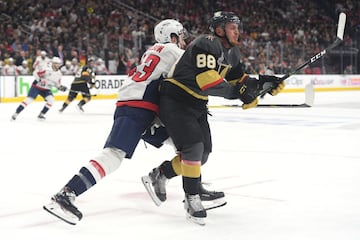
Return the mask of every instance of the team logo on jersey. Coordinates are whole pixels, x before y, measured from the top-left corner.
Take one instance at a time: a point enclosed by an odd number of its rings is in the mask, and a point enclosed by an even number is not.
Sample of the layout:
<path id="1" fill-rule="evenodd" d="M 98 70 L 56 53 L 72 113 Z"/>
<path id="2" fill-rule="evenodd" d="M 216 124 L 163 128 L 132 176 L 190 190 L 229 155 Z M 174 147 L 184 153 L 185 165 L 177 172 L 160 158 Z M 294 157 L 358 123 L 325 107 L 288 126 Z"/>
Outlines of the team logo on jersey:
<path id="1" fill-rule="evenodd" d="M 220 76 L 224 78 L 229 70 L 230 70 L 232 66 L 228 64 L 224 63 L 225 58 L 224 55 L 223 51 L 221 55 L 217 60 L 218 68 L 217 72 L 218 72 Z"/>

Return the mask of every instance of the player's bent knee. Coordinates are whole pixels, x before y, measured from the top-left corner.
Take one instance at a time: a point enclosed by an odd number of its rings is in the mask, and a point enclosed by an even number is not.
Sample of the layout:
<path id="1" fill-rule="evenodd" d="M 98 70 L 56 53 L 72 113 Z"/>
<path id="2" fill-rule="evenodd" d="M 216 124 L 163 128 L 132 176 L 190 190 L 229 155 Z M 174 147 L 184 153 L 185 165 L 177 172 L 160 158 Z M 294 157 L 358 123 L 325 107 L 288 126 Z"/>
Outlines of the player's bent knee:
<path id="1" fill-rule="evenodd" d="M 50 95 L 45 98 L 45 99 L 48 104 L 52 105 L 54 102 L 54 96 Z"/>
<path id="2" fill-rule="evenodd" d="M 102 152 L 94 159 L 97 163 L 101 165 L 101 166 L 104 170 L 106 175 L 107 175 L 115 171 L 121 165 L 122 161 L 126 154 L 125 152 L 119 149 L 113 148 L 104 148 Z"/>
<path id="3" fill-rule="evenodd" d="M 35 98 L 27 97 L 26 98 L 23 102 L 27 105 L 28 105 L 35 100 L 33 99 Z"/>

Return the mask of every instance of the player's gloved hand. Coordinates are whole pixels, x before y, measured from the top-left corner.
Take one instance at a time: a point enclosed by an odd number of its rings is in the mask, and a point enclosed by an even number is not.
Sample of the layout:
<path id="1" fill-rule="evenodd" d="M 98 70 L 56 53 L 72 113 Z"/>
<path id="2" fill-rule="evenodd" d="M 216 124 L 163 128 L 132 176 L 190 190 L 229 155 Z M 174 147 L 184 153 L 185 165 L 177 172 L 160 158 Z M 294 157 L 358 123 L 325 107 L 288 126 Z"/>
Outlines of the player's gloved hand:
<path id="1" fill-rule="evenodd" d="M 255 98 L 253 101 L 247 104 L 243 103 L 245 104 L 242 104 L 242 109 L 245 110 L 247 109 L 256 107 L 258 104 L 258 98 Z"/>
<path id="2" fill-rule="evenodd" d="M 275 76 L 265 75 L 259 75 L 259 86 L 260 90 L 270 87 L 269 94 L 271 94 L 273 96 L 277 95 L 278 93 L 284 89 L 285 85 L 285 81 L 281 80 L 281 78 Z"/>
<path id="3" fill-rule="evenodd" d="M 257 92 L 258 94 L 258 80 L 254 78 L 248 77 L 246 79 L 241 82 L 238 82 L 235 87 L 236 93 L 239 98 L 243 103 L 242 108 L 245 109 L 256 107 L 258 103 Z"/>
<path id="4" fill-rule="evenodd" d="M 67 87 L 62 85 L 61 84 L 58 88 L 58 90 L 65 92 L 67 89 Z"/>

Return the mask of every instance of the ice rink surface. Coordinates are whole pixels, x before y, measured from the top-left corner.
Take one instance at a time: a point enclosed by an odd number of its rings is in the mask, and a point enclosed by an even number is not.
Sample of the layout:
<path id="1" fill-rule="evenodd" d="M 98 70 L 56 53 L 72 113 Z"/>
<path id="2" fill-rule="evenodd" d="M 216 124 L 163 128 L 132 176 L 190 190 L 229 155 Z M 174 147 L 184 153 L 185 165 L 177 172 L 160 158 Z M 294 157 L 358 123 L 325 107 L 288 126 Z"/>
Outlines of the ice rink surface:
<path id="1" fill-rule="evenodd" d="M 140 141 L 133 159 L 124 161 L 121 167 L 87 192 L 77 198 L 76 204 L 85 216 L 76 226 L 69 225 L 55 218 L 43 210 L 42 206 L 84 165 L 100 152 L 111 127 L 115 100 L 94 100 L 85 106 L 85 114 L 77 113 L 74 102 L 61 115 L 57 111 L 62 103 L 56 102 L 44 122 L 39 122 L 36 118 L 44 102 L 33 102 L 20 114 L 15 122 L 11 122 L 10 117 L 19 103 L 0 103 L 0 161 L 1 165 L 0 232 L 1 239 L 74 240 L 111 239 L 143 239 L 166 240 L 172 239 L 261 240 L 269 239 L 284 240 L 360 240 L 360 91 L 348 91 L 344 92 L 316 92 L 314 106 L 310 108 L 260 108 L 245 110 L 236 107 L 228 108 L 211 108 L 209 119 L 212 129 L 214 147 L 208 163 L 202 168 L 203 181 L 212 183 L 209 188 L 225 191 L 228 204 L 224 207 L 209 211 L 205 227 L 199 226 L 186 220 L 182 202 L 183 194 L 180 177 L 167 183 L 168 201 L 157 208 L 147 195 L 140 178 L 164 160 L 173 158 L 174 152 L 171 146 L 156 149 Z M 266 96 L 263 102 L 292 103 L 303 103 L 304 93 L 285 93 L 275 97 Z"/>

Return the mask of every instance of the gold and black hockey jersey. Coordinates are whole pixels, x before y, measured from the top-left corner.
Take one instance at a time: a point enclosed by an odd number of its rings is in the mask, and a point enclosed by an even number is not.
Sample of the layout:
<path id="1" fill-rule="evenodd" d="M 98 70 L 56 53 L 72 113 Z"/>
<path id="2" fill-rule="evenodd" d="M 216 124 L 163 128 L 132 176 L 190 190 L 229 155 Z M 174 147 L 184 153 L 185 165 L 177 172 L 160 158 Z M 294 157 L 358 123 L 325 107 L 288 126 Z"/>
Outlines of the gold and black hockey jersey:
<path id="1" fill-rule="evenodd" d="M 91 86 L 95 84 L 95 73 L 89 66 L 85 66 L 77 73 L 73 82 L 73 84 L 82 84 L 86 83 L 90 85 Z"/>
<path id="2" fill-rule="evenodd" d="M 243 71 L 243 67 L 240 61 L 240 50 L 237 46 L 229 49 L 225 49 L 218 38 L 212 35 L 203 35 L 194 40 L 189 46 L 178 62 L 171 77 L 164 80 L 161 89 L 162 94 L 168 95 L 180 101 L 186 102 L 192 106 L 196 105 L 201 108 L 206 107 L 209 95 L 214 96 L 220 96 L 229 99 L 239 98 L 233 86 L 235 82 L 242 81 L 246 76 Z"/>

